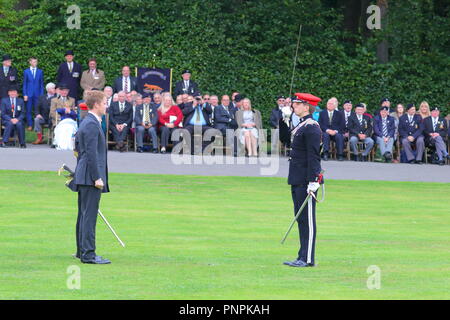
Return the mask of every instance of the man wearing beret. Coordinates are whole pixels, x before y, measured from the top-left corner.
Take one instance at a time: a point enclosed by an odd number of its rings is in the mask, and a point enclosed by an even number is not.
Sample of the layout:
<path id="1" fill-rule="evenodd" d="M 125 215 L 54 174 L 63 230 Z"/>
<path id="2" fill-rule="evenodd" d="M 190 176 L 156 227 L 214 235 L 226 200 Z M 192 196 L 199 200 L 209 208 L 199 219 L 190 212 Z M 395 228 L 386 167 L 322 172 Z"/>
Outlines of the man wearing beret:
<path id="1" fill-rule="evenodd" d="M 3 141 L 0 143 L 0 147 L 5 147 L 10 137 L 13 130 L 17 130 L 19 141 L 21 148 L 26 148 L 25 139 L 25 131 L 23 125 L 23 121 L 25 118 L 25 114 L 26 112 L 24 102 L 21 98 L 18 98 L 18 91 L 17 87 L 13 85 L 7 91 L 9 97 L 1 99 L 0 112 L 1 110 L 1 123 L 5 126 L 5 130 L 3 133 Z"/>
<path id="2" fill-rule="evenodd" d="M 176 82 L 174 93 L 176 97 L 177 96 L 183 94 L 188 94 L 194 96 L 198 95 L 199 91 L 197 83 L 191 80 L 191 74 L 190 70 L 184 70 L 182 73 L 182 80 Z"/>
<path id="3" fill-rule="evenodd" d="M 365 108 L 366 107 L 361 103 L 355 106 L 355 114 L 351 115 L 349 119 L 349 125 L 348 123 L 350 137 L 349 142 L 354 155 L 354 161 L 367 161 L 369 153 L 373 147 L 374 143 L 373 139 L 371 138 L 373 131 L 372 119 L 367 115 L 364 114 Z M 363 142 L 366 146 L 360 157 L 358 152 L 357 145 L 359 141 Z"/>
<path id="4" fill-rule="evenodd" d="M 16 68 L 12 66 L 12 57 L 7 54 L 2 56 L 2 67 L 0 71 L 0 99 L 9 97 L 8 96 L 8 89 L 12 86 L 17 84 L 18 83 L 18 79 L 17 77 L 18 73 Z"/>
<path id="5" fill-rule="evenodd" d="M 142 154 L 143 150 L 143 140 L 146 130 L 151 137 L 153 148 L 153 153 L 158 153 L 158 141 L 156 128 L 158 121 L 158 117 L 157 106 L 151 103 L 151 97 L 149 93 L 143 93 L 143 103 L 137 106 L 136 110 L 135 119 L 136 128 L 137 152 Z"/>
<path id="6" fill-rule="evenodd" d="M 406 108 L 406 114 L 402 115 L 399 120 L 398 130 L 401 143 L 406 154 L 407 160 L 410 163 L 414 163 L 421 164 L 425 146 L 424 137 L 422 133 L 423 129 L 421 125 L 422 119 L 420 115 L 416 114 L 416 109 L 414 104 L 408 104 Z M 416 154 L 414 155 L 412 147 L 415 143 L 416 150 Z"/>
<path id="7" fill-rule="evenodd" d="M 424 119 L 422 123 L 422 127 L 425 138 L 426 144 L 431 147 L 435 147 L 438 158 L 439 165 L 445 165 L 445 159 L 450 159 L 449 154 L 446 149 L 446 144 L 444 141 L 447 137 L 447 133 L 448 129 L 447 122 L 443 117 L 440 117 L 440 111 L 439 107 L 431 107 L 431 116 Z"/>
<path id="8" fill-rule="evenodd" d="M 318 189 L 322 180 L 320 158 L 321 130 L 319 125 L 312 117 L 315 107 L 321 99 L 310 94 L 304 93 L 296 93 L 292 100 L 292 110 L 300 119 L 299 123 L 291 132 L 292 137 L 288 180 L 288 184 L 291 185 L 291 192 L 294 205 L 294 215 L 296 215 L 302 204 L 310 193 L 316 195 Z M 293 261 L 287 261 L 283 264 L 293 267 L 311 267 L 315 266 L 315 244 L 316 232 L 315 201 L 311 196 L 308 201 L 308 206 L 305 206 L 297 221 L 298 225 L 300 241 L 300 247 L 297 258 Z"/>
<path id="9" fill-rule="evenodd" d="M 80 81 L 82 73 L 82 69 L 81 65 L 74 61 L 73 62 L 74 56 L 74 52 L 71 50 L 66 50 L 65 56 L 66 62 L 61 63 L 58 69 L 57 74 L 57 79 L 58 83 L 65 83 L 69 90 L 69 96 L 73 98 L 77 101 L 78 100 Z"/>
<path id="10" fill-rule="evenodd" d="M 375 117 L 374 122 L 374 131 L 377 143 L 380 149 L 381 154 L 384 158 L 386 162 L 391 162 L 393 151 L 392 153 L 395 136 L 395 119 L 388 114 L 389 107 L 385 106 L 380 108 L 379 115 Z"/>

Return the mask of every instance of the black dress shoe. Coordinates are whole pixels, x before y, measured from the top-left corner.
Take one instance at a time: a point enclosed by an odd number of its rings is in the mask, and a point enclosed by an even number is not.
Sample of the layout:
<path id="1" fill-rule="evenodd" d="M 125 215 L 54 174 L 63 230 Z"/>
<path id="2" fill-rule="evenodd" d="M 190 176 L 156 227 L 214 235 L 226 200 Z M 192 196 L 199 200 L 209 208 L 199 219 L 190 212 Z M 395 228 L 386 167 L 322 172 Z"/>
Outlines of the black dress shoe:
<path id="1" fill-rule="evenodd" d="M 308 264 L 302 260 L 301 259 L 297 259 L 291 262 L 289 261 L 287 261 L 282 264 L 287 265 L 293 267 L 308 267 Z"/>
<path id="2" fill-rule="evenodd" d="M 368 160 L 368 156 L 362 156 L 362 160 L 363 162 L 367 162 Z"/>
<path id="3" fill-rule="evenodd" d="M 417 164 L 422 164 L 422 161 L 420 160 L 415 160 L 414 163 Z"/>
<path id="4" fill-rule="evenodd" d="M 158 153 L 158 149 L 154 148 L 156 149 L 153 149 L 152 153 L 157 154 Z"/>
<path id="5" fill-rule="evenodd" d="M 71 255 L 73 256 L 72 257 L 76 259 L 80 259 L 80 254 L 79 253 L 75 253 Z"/>
<path id="6" fill-rule="evenodd" d="M 439 163 L 440 167 L 441 166 L 445 165 L 445 161 L 444 160 L 440 160 Z"/>
<path id="7" fill-rule="evenodd" d="M 336 160 L 340 161 L 344 161 L 344 156 L 342 155 L 338 155 L 338 159 Z"/>
<path id="8" fill-rule="evenodd" d="M 23 149 L 27 148 L 26 144 L 22 144 L 21 143 L 20 148 L 25 148 Z"/>
<path id="9" fill-rule="evenodd" d="M 0 144 L 0 148 L 7 148 L 6 143 L 5 145 L 2 141 Z"/>
<path id="10" fill-rule="evenodd" d="M 102 258 L 101 256 L 96 256 L 91 259 L 85 259 L 81 258 L 81 262 L 83 263 L 92 264 L 110 264 L 111 262 L 110 260 Z"/>
<path id="11" fill-rule="evenodd" d="M 137 149 L 137 153 L 143 153 L 143 151 L 142 147 L 138 147 Z"/>
<path id="12" fill-rule="evenodd" d="M 328 161 L 329 158 L 328 153 L 324 153 L 323 155 L 323 159 L 324 161 Z"/>

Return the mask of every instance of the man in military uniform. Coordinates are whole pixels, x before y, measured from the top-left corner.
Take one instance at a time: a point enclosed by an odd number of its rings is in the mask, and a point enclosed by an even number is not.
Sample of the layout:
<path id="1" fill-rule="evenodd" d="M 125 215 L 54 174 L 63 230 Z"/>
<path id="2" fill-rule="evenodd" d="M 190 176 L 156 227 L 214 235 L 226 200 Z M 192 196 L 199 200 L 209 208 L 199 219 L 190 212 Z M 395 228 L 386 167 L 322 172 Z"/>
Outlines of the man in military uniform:
<path id="1" fill-rule="evenodd" d="M 312 117 L 315 107 L 321 99 L 310 94 L 302 93 L 296 93 L 292 100 L 292 111 L 301 119 L 297 126 L 293 128 L 291 132 L 292 136 L 288 182 L 291 187 L 292 198 L 294 203 L 294 215 L 296 215 L 302 204 L 310 193 L 316 194 L 322 180 L 320 158 L 320 148 L 322 132 L 318 123 Z M 300 249 L 296 260 L 284 262 L 285 265 L 296 267 L 311 267 L 315 265 L 314 259 L 316 230 L 315 207 L 314 199 L 310 197 L 307 204 L 298 218 L 298 224 L 300 240 Z"/>

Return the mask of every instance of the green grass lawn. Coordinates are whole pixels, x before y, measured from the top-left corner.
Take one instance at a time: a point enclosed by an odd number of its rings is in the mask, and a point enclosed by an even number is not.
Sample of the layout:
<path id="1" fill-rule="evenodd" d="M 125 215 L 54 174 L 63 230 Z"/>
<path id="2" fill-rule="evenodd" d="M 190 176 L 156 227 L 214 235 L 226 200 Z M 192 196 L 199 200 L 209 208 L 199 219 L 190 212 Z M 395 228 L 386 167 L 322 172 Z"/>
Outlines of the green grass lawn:
<path id="1" fill-rule="evenodd" d="M 327 181 L 327 200 L 318 206 L 318 228 L 316 258 L 319 267 L 302 269 L 283 266 L 282 261 L 295 258 L 298 247 L 298 235 L 295 227 L 284 246 L 279 243 L 293 215 L 289 188 L 283 178 L 213 177 L 118 174 L 110 174 L 111 193 L 102 198 L 102 210 L 128 247 L 121 248 L 101 220 L 97 226 L 97 253 L 112 260 L 112 265 L 84 265 L 70 256 L 75 250 L 76 195 L 63 186 L 64 180 L 51 172 L 0 171 L 0 299 L 415 299 L 450 298 L 450 205 L 448 184 L 357 181 Z M 66 285 L 67 269 L 71 264 L 81 267 L 81 290 L 69 290 Z M 375 265 L 381 269 L 381 290 L 368 290 L 366 283 L 368 278 L 367 267 Z"/>

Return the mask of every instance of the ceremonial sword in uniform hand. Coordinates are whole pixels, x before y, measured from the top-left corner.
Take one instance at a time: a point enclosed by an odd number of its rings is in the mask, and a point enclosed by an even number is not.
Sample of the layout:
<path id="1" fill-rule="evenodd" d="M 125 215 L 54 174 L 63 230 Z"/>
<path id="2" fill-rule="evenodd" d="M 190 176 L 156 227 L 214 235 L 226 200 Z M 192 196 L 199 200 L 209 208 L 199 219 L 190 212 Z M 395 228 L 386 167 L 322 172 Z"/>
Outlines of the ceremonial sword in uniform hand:
<path id="1" fill-rule="evenodd" d="M 302 211 L 308 202 L 308 201 L 311 197 L 315 199 L 315 201 L 320 203 L 324 201 L 325 191 L 324 183 L 322 183 L 321 186 L 322 193 L 322 197 L 320 201 L 318 200 L 317 199 L 314 193 L 310 191 L 299 209 L 296 214 L 288 229 L 283 238 L 281 241 L 281 244 L 284 244 L 285 241 L 293 226 L 299 217 Z M 324 171 L 323 169 L 320 174 L 323 175 Z"/>
<path id="2" fill-rule="evenodd" d="M 58 175 L 60 176 L 62 172 L 66 171 L 67 172 L 69 174 L 64 176 L 70 179 L 66 181 L 66 187 L 70 183 L 74 176 L 75 172 L 74 172 L 65 164 L 64 163 L 58 171 Z M 125 244 L 123 242 L 116 233 L 112 226 L 109 223 L 105 217 L 99 209 L 98 212 L 98 213 L 102 219 L 116 238 L 122 247 L 125 247 Z"/>

